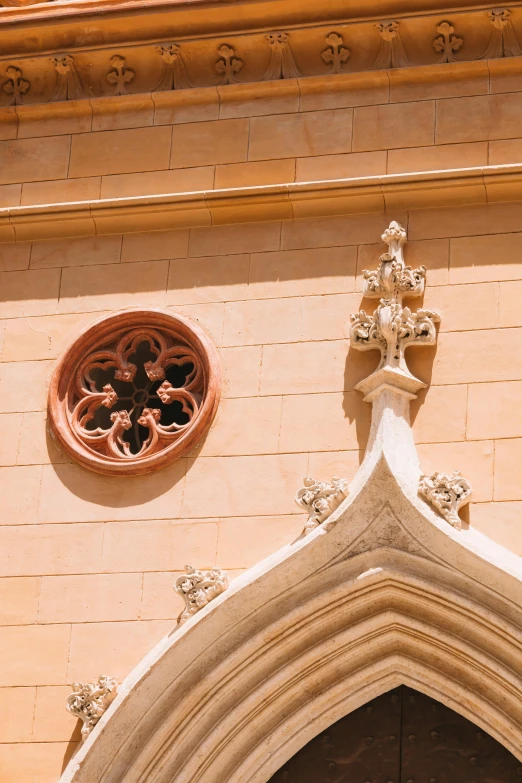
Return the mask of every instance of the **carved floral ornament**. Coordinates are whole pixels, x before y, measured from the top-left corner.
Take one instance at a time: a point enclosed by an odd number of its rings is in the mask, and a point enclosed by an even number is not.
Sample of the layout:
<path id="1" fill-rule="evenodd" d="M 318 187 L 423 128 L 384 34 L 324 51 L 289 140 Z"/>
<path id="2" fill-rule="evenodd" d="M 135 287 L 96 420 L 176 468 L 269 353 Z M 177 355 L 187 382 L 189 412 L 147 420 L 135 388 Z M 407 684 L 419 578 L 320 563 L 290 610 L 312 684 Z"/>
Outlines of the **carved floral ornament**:
<path id="1" fill-rule="evenodd" d="M 83 724 L 81 732 L 83 741 L 87 738 L 117 695 L 118 687 L 117 681 L 110 677 L 100 675 L 97 681 L 90 683 L 74 683 L 72 687 L 72 693 L 67 697 L 66 708 L 71 715 L 82 720 Z"/>
<path id="2" fill-rule="evenodd" d="M 185 602 L 185 608 L 178 618 L 178 624 L 183 624 L 229 587 L 228 573 L 216 567 L 205 572 L 188 565 L 185 568 L 185 573 L 176 580 L 174 587 L 175 592 L 182 597 Z"/>
<path id="3" fill-rule="evenodd" d="M 321 61 L 329 67 L 328 74 L 341 74 L 346 72 L 400 68 L 419 64 L 426 65 L 429 61 L 442 63 L 519 56 L 522 52 L 509 8 L 496 8 L 481 14 L 482 23 L 489 28 L 489 44 L 484 52 L 462 54 L 467 40 L 460 35 L 458 20 L 442 19 L 434 22 L 429 58 L 417 63 L 413 61 L 403 40 L 401 29 L 402 22 L 394 19 L 381 20 L 368 29 L 368 35 L 375 41 L 377 54 L 362 65 L 359 58 L 364 55 L 347 40 L 349 33 L 332 30 L 322 33 L 322 40 L 317 40 L 313 51 L 303 51 L 299 39 L 300 30 L 267 32 L 259 42 L 261 48 L 269 49 L 268 67 L 256 75 L 242 78 L 245 65 L 255 66 L 251 58 L 252 49 L 251 42 L 244 47 L 240 36 L 235 35 L 228 41 L 216 40 L 208 45 L 214 48 L 207 53 L 212 63 L 205 77 L 195 73 L 190 53 L 193 41 L 159 42 L 147 50 L 150 62 L 145 75 L 151 82 L 141 90 L 132 90 L 137 73 L 134 69 L 132 46 L 110 55 L 104 72 L 99 77 L 92 74 L 92 57 L 79 68 L 73 52 L 58 52 L 47 60 L 47 68 L 54 67 L 55 75 L 50 74 L 43 82 L 54 85 L 45 96 L 33 93 L 33 85 L 41 86 L 42 80 L 27 72 L 36 65 L 39 74 L 44 63 L 31 57 L 26 64 L 23 57 L 6 64 L 0 75 L 0 89 L 8 105 L 70 100 L 97 96 L 124 95 L 134 92 L 150 92 L 294 78 L 325 74 Z M 0 5 L 17 5 L 16 0 L 0 0 Z M 154 62 L 159 66 L 159 57 L 163 61 L 160 73 Z M 140 62 L 147 56 L 141 47 Z M 160 77 L 147 76 L 157 71 Z"/>
<path id="4" fill-rule="evenodd" d="M 112 475 L 147 473 L 180 457 L 195 445 L 211 423 L 218 405 L 221 386 L 220 364 L 215 348 L 201 328 L 187 319 L 157 310 L 125 310 L 101 319 L 82 333 L 59 362 L 52 378 L 49 395 L 49 421 L 52 434 L 67 454 L 87 468 Z"/>

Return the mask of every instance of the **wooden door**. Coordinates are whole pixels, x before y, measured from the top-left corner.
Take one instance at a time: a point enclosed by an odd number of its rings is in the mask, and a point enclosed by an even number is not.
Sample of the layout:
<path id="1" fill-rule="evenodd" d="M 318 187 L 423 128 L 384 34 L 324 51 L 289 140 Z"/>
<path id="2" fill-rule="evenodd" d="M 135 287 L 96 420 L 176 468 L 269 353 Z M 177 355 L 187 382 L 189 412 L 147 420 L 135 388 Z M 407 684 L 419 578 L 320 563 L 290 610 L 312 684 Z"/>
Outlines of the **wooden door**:
<path id="1" fill-rule="evenodd" d="M 377 698 L 339 721 L 310 742 L 273 776 L 270 783 L 370 783 L 522 783 L 522 764 L 498 742 L 465 718 L 438 702 L 404 685 Z"/>

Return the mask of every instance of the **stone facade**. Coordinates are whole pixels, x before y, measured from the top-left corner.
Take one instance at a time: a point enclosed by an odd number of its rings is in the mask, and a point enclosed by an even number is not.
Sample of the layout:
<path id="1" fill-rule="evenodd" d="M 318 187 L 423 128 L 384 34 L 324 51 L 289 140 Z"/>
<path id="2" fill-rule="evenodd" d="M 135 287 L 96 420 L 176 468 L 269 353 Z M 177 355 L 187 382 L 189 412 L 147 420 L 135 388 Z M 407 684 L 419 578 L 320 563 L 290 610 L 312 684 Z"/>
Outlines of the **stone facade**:
<path id="1" fill-rule="evenodd" d="M 357 17 L 356 3 L 250 3 L 252 27 L 290 30 L 293 58 L 273 55 L 274 43 L 237 22 L 237 4 L 143 6 L 144 33 L 155 45 L 139 43 L 129 2 L 120 0 L 113 15 L 96 14 L 94 0 L 82 0 L 94 12 L 91 33 L 73 50 L 86 17 L 74 16 L 81 4 L 52 3 L 0 9 L 0 84 L 0 493 L 0 779 L 9 783 L 56 783 L 81 740 L 81 727 L 64 708 L 74 682 L 95 682 L 102 672 L 120 682 L 174 626 L 185 602 L 171 587 L 189 562 L 202 571 L 225 569 L 231 580 L 300 536 L 307 518 L 293 501 L 305 475 L 322 482 L 339 475 L 351 485 L 369 438 L 370 406 L 354 388 L 377 368 L 379 352 L 350 348 L 350 314 L 373 311 L 378 301 L 362 297 L 365 269 L 375 269 L 383 247 L 380 236 L 393 219 L 407 228 L 406 265 L 426 267 L 429 284 L 419 307 L 441 314 L 437 345 L 405 352 L 409 371 L 425 385 L 411 405 L 413 432 L 424 474 L 461 472 L 474 490 L 463 524 L 522 556 L 522 315 L 521 308 L 522 166 L 521 9 L 512 8 L 508 28 L 469 1 L 467 15 L 433 3 L 421 19 L 415 0 L 397 0 L 401 48 L 369 2 L 364 25 Z M 212 425 L 192 451 L 163 469 L 143 476 L 104 476 L 88 471 L 59 449 L 46 423 L 48 385 L 57 362 L 79 333 L 101 317 L 128 307 L 158 308 L 194 320 L 217 347 L 223 372 L 222 398 Z M 169 60 L 153 48 L 167 45 L 157 31 L 169 16 L 185 31 L 175 45 L 188 48 L 185 76 L 193 86 L 179 90 L 183 73 L 160 70 Z M 55 85 L 65 55 L 77 59 L 81 91 L 72 76 Z M 194 40 L 221 24 L 206 61 Z M 153 91 L 160 77 L 170 88 Z M 155 55 L 154 81 L 147 63 Z M 95 63 L 89 75 L 81 58 Z M 110 48 L 95 48 L 102 35 Z"/>

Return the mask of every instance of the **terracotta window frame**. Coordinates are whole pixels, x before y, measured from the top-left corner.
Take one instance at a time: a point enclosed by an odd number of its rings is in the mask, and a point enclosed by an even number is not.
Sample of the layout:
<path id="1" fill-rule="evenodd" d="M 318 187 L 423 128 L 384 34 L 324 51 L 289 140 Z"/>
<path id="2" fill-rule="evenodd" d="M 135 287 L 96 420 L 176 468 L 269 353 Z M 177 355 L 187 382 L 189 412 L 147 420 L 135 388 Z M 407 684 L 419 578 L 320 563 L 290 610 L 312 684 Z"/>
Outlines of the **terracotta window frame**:
<path id="1" fill-rule="evenodd" d="M 216 348 L 207 333 L 196 323 L 178 314 L 156 309 L 130 308 L 100 318 L 79 334 L 59 361 L 51 379 L 48 400 L 48 417 L 50 432 L 65 454 L 89 470 L 112 476 L 133 476 L 145 474 L 164 467 L 185 455 L 195 447 L 209 428 L 216 413 L 220 398 L 222 385 L 221 363 Z M 142 454 L 123 453 L 125 430 L 130 429 L 130 420 L 122 407 L 121 398 L 109 384 L 102 391 L 94 384 L 86 383 L 85 372 L 92 372 L 94 365 L 114 368 L 118 387 L 123 383 L 133 384 L 134 377 L 141 369 L 128 360 L 141 335 L 145 338 L 148 332 L 155 341 L 157 358 L 144 364 L 158 404 L 159 397 L 164 403 L 181 402 L 192 418 L 184 425 L 162 426 L 159 409 L 142 408 L 142 416 L 150 432 Z M 189 374 L 187 383 L 178 389 L 164 379 L 161 390 L 155 388 L 165 377 L 165 370 L 176 365 L 190 366 L 195 367 Z M 86 426 L 102 405 L 109 410 L 110 423 L 107 429 L 89 430 Z M 158 334 L 165 338 L 158 342 Z"/>

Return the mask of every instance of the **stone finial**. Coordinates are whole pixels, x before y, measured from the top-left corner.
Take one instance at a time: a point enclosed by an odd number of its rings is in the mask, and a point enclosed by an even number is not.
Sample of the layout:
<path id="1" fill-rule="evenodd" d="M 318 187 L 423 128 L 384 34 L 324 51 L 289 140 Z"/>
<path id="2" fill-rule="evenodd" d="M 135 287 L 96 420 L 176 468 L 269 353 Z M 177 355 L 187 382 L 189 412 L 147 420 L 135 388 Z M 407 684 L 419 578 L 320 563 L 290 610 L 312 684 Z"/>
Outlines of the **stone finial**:
<path id="1" fill-rule="evenodd" d="M 343 71 L 343 66 L 349 59 L 351 55 L 350 49 L 346 48 L 344 45 L 343 37 L 334 32 L 326 36 L 326 43 L 328 44 L 328 48 L 322 52 L 321 56 L 325 63 L 331 64 L 330 74 L 341 74 Z"/>
<path id="2" fill-rule="evenodd" d="M 160 91 L 186 89 L 191 86 L 188 80 L 185 65 L 180 47 L 174 43 L 155 47 L 163 62 L 162 72 L 158 83 L 154 91 Z"/>
<path id="3" fill-rule="evenodd" d="M 238 82 L 234 75 L 237 73 L 243 68 L 243 61 L 235 56 L 235 50 L 224 43 L 219 49 L 218 52 L 220 59 L 216 62 L 215 67 L 216 72 L 222 77 L 220 83 L 224 85 Z"/>
<path id="4" fill-rule="evenodd" d="M 109 83 L 114 85 L 113 95 L 123 95 L 128 94 L 127 85 L 134 79 L 135 75 L 134 71 L 126 67 L 126 58 L 119 55 L 116 55 L 111 58 L 111 63 L 112 67 L 107 74 L 106 78 Z"/>
<path id="5" fill-rule="evenodd" d="M 23 96 L 30 90 L 30 83 L 23 78 L 23 74 L 21 70 L 13 66 L 9 66 L 6 70 L 7 81 L 2 84 L 2 89 L 4 93 L 10 97 L 9 105 L 19 105 L 23 103 Z"/>
<path id="6" fill-rule="evenodd" d="M 381 350 L 381 361 L 376 371 L 358 384 L 355 388 L 363 392 L 367 401 L 372 401 L 382 389 L 391 388 L 410 399 L 414 398 L 415 392 L 426 385 L 410 373 L 405 362 L 405 351 L 408 346 L 433 345 L 436 341 L 436 325 L 441 317 L 435 312 L 423 309 L 412 312 L 410 308 L 402 305 L 403 296 L 416 297 L 423 295 L 425 286 L 426 268 L 422 266 L 414 270 L 405 265 L 402 249 L 406 241 L 406 231 L 394 220 L 381 237 L 390 250 L 381 256 L 379 268 L 373 272 L 363 270 L 364 285 L 362 290 L 366 298 L 379 298 L 380 302 L 374 314 L 368 314 L 363 310 L 351 316 L 350 337 L 352 347 L 359 350 Z"/>
<path id="7" fill-rule="evenodd" d="M 483 57 L 487 59 L 505 57 L 518 56 L 522 54 L 522 49 L 519 44 L 511 19 L 511 10 L 504 8 L 489 11 L 488 16 L 493 28 L 490 43 L 486 52 Z"/>
<path id="8" fill-rule="evenodd" d="M 298 491 L 295 500 L 298 506 L 306 511 L 309 515 L 303 531 L 306 535 L 325 521 L 347 496 L 349 487 L 347 480 L 333 477 L 330 482 L 320 482 L 306 476 L 303 481 L 304 486 Z"/>
<path id="9" fill-rule="evenodd" d="M 277 32 L 265 35 L 265 37 L 270 47 L 271 53 L 269 67 L 263 79 L 269 81 L 283 79 L 297 78 L 301 75 L 297 68 L 289 42 L 289 35 L 284 32 Z"/>
<path id="10" fill-rule="evenodd" d="M 419 490 L 420 494 L 455 528 L 460 529 L 462 523 L 458 513 L 459 509 L 469 502 L 472 490 L 468 481 L 462 477 L 460 470 L 450 474 L 436 473 L 430 476 L 425 475 L 420 479 Z"/>
<path id="11" fill-rule="evenodd" d="M 56 84 L 52 95 L 49 101 L 62 101 L 82 99 L 84 95 L 73 57 L 67 54 L 50 57 L 50 60 L 54 66 L 56 73 Z"/>
<path id="12" fill-rule="evenodd" d="M 433 42 L 433 46 L 436 52 L 442 53 L 439 62 L 444 63 L 454 62 L 458 59 L 454 55 L 461 47 L 463 43 L 463 39 L 455 35 L 455 28 L 449 23 L 443 20 L 437 27 L 437 31 L 440 35 Z"/>
<path id="13" fill-rule="evenodd" d="M 80 683 L 73 683 L 73 692 L 67 697 L 66 708 L 69 713 L 83 721 L 82 733 L 82 740 L 86 739 L 117 695 L 118 685 L 117 680 L 100 674 L 98 681 L 86 684 Z"/>
<path id="14" fill-rule="evenodd" d="M 388 69 L 409 66 L 409 62 L 406 56 L 400 35 L 398 22 L 394 20 L 384 20 L 375 25 L 375 26 L 381 37 L 381 47 L 373 68 L 378 69 Z"/>
<path id="15" fill-rule="evenodd" d="M 217 567 L 204 572 L 189 565 L 185 567 L 185 574 L 180 576 L 175 582 L 174 589 L 185 600 L 185 608 L 178 618 L 178 623 L 182 624 L 228 588 L 229 584 L 228 574 Z"/>

